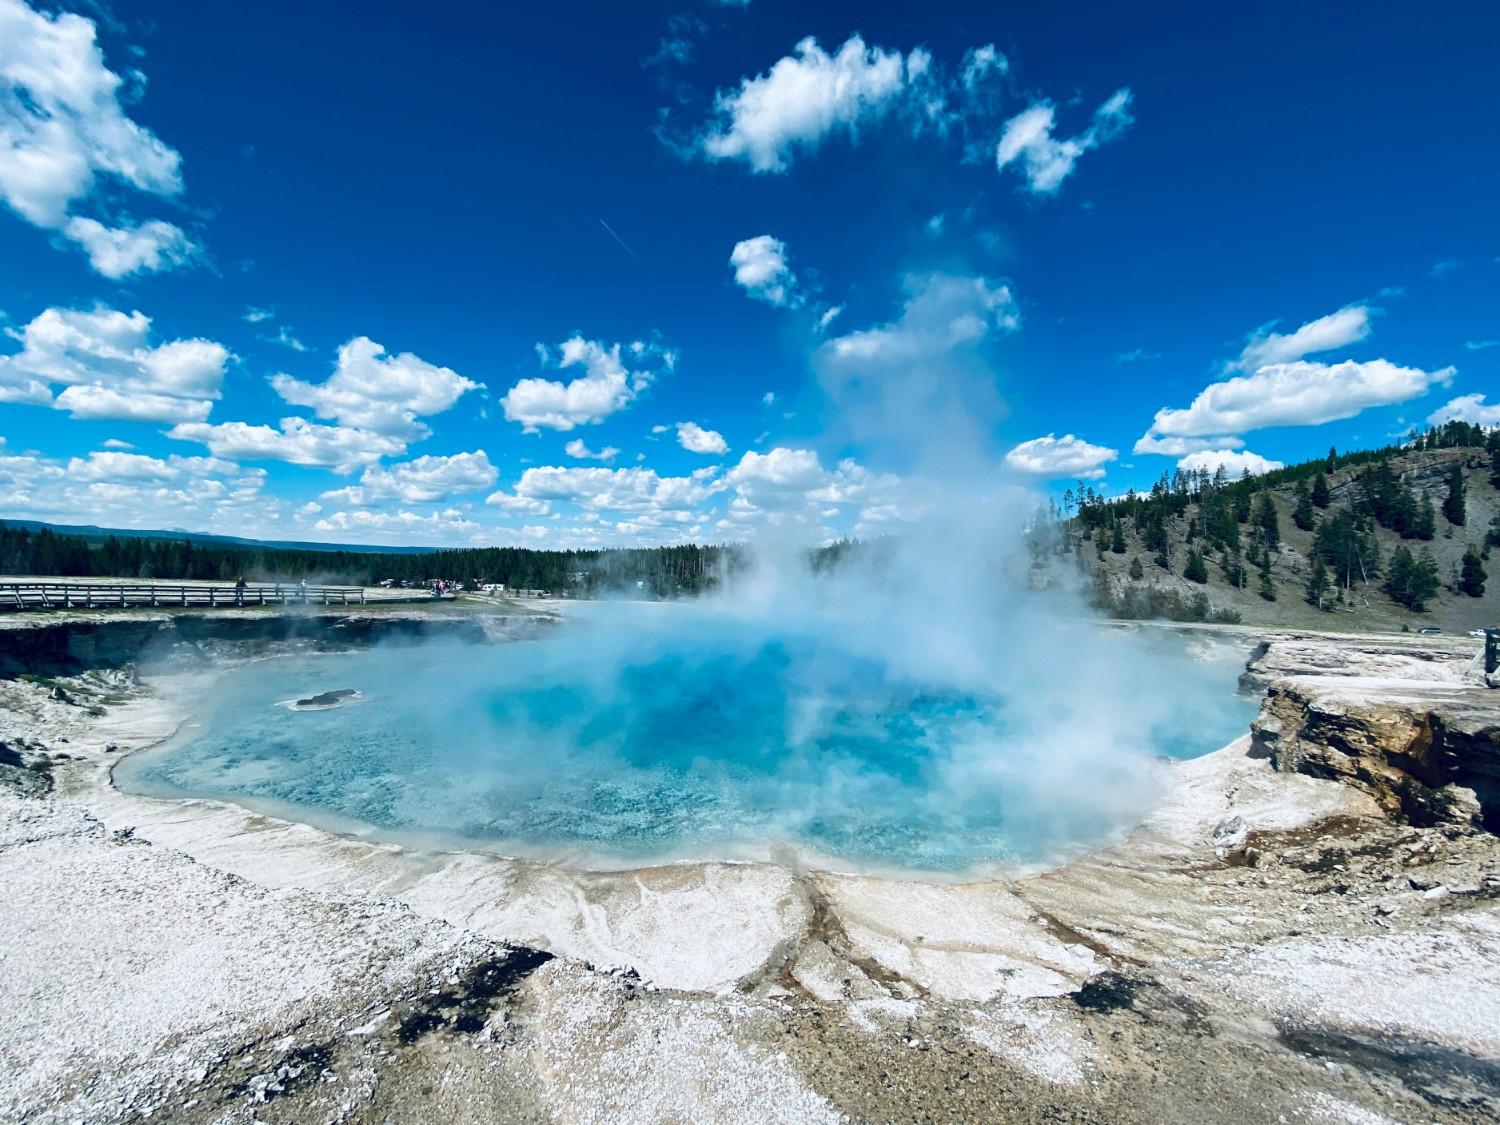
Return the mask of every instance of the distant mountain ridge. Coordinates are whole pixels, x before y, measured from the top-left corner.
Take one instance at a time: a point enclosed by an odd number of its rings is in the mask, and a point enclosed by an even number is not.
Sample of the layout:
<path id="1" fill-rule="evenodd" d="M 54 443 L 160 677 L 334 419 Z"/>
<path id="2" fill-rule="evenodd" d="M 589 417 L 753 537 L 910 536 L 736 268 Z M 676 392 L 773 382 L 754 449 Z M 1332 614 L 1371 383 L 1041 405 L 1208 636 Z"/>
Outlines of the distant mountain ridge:
<path id="1" fill-rule="evenodd" d="M 93 543 L 101 542 L 111 536 L 121 539 L 137 539 L 187 541 L 195 544 L 242 548 L 409 555 L 429 554 L 436 549 L 429 547 L 353 544 L 334 544 L 304 541 L 266 540 L 179 530 L 149 530 L 114 528 L 95 525 L 67 525 L 34 520 L 0 517 L 0 522 L 13 529 L 23 529 L 33 532 L 49 529 L 56 534 L 82 537 Z"/>

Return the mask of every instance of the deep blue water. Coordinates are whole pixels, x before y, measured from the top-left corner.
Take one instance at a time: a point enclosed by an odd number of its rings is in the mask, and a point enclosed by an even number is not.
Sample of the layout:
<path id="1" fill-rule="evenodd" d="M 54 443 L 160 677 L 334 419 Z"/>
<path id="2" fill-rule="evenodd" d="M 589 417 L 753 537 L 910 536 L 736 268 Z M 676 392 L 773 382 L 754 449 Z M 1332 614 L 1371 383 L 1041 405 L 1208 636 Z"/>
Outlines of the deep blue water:
<path id="1" fill-rule="evenodd" d="M 720 621 L 640 629 L 638 621 L 603 618 L 568 625 L 556 639 L 500 646 L 429 645 L 261 661 L 226 674 L 193 723 L 165 746 L 122 762 L 116 776 L 127 789 L 158 795 L 224 797 L 356 830 L 519 854 L 618 864 L 682 857 L 730 859 L 788 845 L 854 864 L 941 872 L 1040 860 L 1060 849 L 1095 843 L 1144 810 L 1161 783 L 1151 755 L 1182 757 L 1213 750 L 1244 730 L 1253 708 L 1232 694 L 1241 659 L 1187 660 L 1180 638 L 1157 643 L 1154 658 L 1172 665 L 1170 698 L 1120 717 L 1117 734 L 1082 707 L 1071 713 L 1089 732 L 1076 747 L 1052 723 L 1069 724 L 1066 692 L 1037 718 L 996 686 L 930 683 L 901 670 L 906 662 L 851 651 L 833 632 L 771 632 Z M 361 701 L 327 711 L 293 711 L 282 703 L 338 687 L 359 689 Z M 1111 689 L 1131 697 L 1129 682 Z"/>

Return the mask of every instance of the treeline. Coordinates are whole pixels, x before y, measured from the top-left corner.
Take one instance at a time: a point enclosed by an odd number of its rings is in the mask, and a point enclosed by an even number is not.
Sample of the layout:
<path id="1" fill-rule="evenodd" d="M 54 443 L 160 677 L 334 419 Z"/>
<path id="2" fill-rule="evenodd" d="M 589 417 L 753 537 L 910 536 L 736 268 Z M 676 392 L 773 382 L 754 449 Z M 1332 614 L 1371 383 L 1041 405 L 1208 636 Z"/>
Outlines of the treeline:
<path id="1" fill-rule="evenodd" d="M 618 589 L 649 592 L 660 597 L 703 592 L 743 566 L 742 552 L 734 547 L 685 545 L 660 548 L 556 551 L 506 547 L 445 550 L 416 554 L 222 546 L 167 538 L 108 537 L 97 544 L 82 536 L 60 534 L 47 527 L 34 531 L 0 524 L 0 573 L 79 577 L 111 577 L 233 581 L 242 575 L 251 581 L 314 579 L 331 583 L 375 585 L 385 581 L 422 586 L 439 579 L 474 587 L 486 583 L 586 596 Z"/>

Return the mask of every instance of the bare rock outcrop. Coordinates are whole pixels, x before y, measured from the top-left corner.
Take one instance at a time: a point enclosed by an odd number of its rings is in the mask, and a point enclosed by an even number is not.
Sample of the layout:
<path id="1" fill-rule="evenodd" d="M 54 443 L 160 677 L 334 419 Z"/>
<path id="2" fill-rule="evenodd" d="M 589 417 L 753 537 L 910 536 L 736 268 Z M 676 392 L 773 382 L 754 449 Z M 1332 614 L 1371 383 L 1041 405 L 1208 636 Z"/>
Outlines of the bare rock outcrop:
<path id="1" fill-rule="evenodd" d="M 1270 758 L 1275 769 L 1346 782 L 1369 793 L 1393 819 L 1421 826 L 1446 825 L 1500 831 L 1500 697 L 1487 688 L 1457 684 L 1381 679 L 1295 676 L 1273 682 L 1251 731 L 1255 750 Z"/>
<path id="2" fill-rule="evenodd" d="M 1289 635 L 1262 641 L 1249 660 L 1239 682 L 1244 691 L 1264 691 L 1277 680 L 1290 676 L 1357 677 L 1459 684 L 1466 681 L 1479 649 L 1468 638 L 1423 636 L 1409 641 L 1393 637 L 1331 639 L 1327 636 Z"/>

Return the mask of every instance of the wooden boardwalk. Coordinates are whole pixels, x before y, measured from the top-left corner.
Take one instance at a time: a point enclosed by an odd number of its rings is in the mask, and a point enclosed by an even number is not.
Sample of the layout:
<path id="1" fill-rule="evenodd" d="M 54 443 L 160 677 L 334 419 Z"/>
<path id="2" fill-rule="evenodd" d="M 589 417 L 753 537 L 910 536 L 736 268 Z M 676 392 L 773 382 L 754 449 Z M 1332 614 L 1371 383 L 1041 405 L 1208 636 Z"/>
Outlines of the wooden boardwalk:
<path id="1" fill-rule="evenodd" d="M 0 610 L 57 609 L 94 609 L 144 607 L 215 607 L 313 605 L 366 605 L 366 590 L 362 587 L 290 584 L 248 584 L 241 593 L 233 583 L 215 584 L 208 583 L 175 585 L 151 582 L 126 583 L 41 581 L 0 582 Z M 422 598 L 378 598 L 373 601 L 426 600 L 429 596 Z"/>

